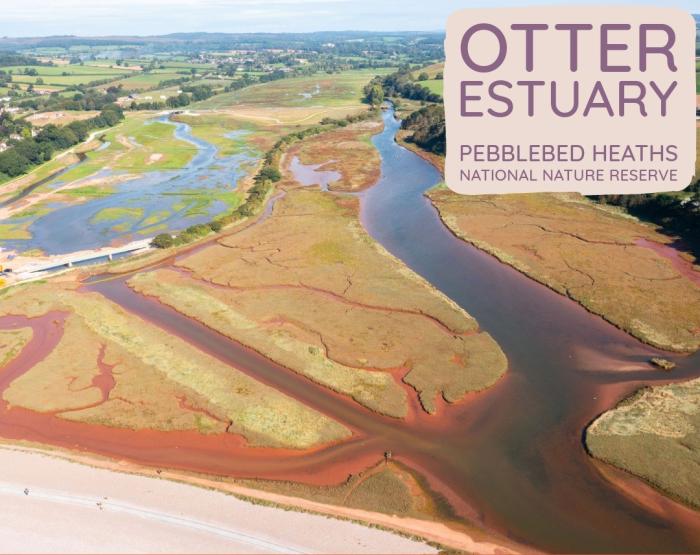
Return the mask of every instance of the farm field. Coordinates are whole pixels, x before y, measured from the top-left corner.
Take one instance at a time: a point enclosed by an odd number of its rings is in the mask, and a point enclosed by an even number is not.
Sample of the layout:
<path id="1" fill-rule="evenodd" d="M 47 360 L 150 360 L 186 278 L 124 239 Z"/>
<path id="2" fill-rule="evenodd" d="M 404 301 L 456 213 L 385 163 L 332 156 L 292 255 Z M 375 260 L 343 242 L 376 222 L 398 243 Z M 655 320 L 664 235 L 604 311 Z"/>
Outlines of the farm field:
<path id="1" fill-rule="evenodd" d="M 121 86 L 126 90 L 133 90 L 140 91 L 156 87 L 163 81 L 185 77 L 184 75 L 173 72 L 152 72 L 150 73 L 141 73 L 111 82 L 108 86 Z"/>
<path id="2" fill-rule="evenodd" d="M 93 77 L 117 75 L 122 75 L 127 74 L 131 71 L 121 67 L 108 67 L 84 65 L 74 65 L 46 66 L 41 65 L 37 66 L 3 66 L 3 70 L 7 72 L 12 72 L 14 76 L 21 77 L 32 77 L 24 74 L 29 70 L 36 71 L 38 75 L 33 77 L 63 77 L 65 72 L 70 76 L 75 77 L 84 76 Z"/>
<path id="3" fill-rule="evenodd" d="M 423 86 L 428 88 L 432 92 L 443 96 L 443 91 L 444 83 L 442 79 L 436 80 L 438 79 L 432 79 L 425 81 L 420 81 L 419 84 Z"/>
<path id="4" fill-rule="evenodd" d="M 67 86 L 84 85 L 94 81 L 109 80 L 114 80 L 133 72 L 124 68 L 109 68 L 72 65 L 55 67 L 47 66 L 8 66 L 0 68 L 7 73 L 12 73 L 12 82 L 17 83 L 25 87 L 31 84 L 44 90 L 61 90 Z M 25 75 L 26 70 L 36 71 L 38 75 Z"/>
<path id="5" fill-rule="evenodd" d="M 66 125 L 74 121 L 79 121 L 92 118 L 98 115 L 99 111 L 62 111 L 60 112 L 41 112 L 27 117 L 26 119 L 31 122 L 34 127 L 42 127 L 50 124 L 57 125 Z"/>

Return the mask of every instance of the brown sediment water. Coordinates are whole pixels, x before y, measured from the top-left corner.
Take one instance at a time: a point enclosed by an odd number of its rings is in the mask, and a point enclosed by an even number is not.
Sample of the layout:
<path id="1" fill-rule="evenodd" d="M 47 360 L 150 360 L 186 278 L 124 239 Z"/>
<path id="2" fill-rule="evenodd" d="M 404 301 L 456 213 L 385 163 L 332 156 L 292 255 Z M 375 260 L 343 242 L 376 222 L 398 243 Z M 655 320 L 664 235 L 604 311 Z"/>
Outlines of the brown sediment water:
<path id="1" fill-rule="evenodd" d="M 622 481 L 600 471 L 604 466 L 587 456 L 581 434 L 590 420 L 642 385 L 667 382 L 668 376 L 645 370 L 644 361 L 661 354 L 677 363 L 674 380 L 700 376 L 700 356 L 668 355 L 641 343 L 567 299 L 538 284 L 453 236 L 444 226 L 423 192 L 440 179 L 436 171 L 419 157 L 393 143 L 397 125 L 390 112 L 385 114 L 385 131 L 373 139 L 382 156 L 382 179 L 361 197 L 361 218 L 368 232 L 386 248 L 472 314 L 503 348 L 509 359 L 509 372 L 494 386 L 454 404 L 440 403 L 437 416 L 422 413 L 413 395 L 409 418 L 403 420 L 382 416 L 295 373 L 162 304 L 128 288 L 125 275 L 85 285 L 147 321 L 347 426 L 353 433 L 351 440 L 312 450 L 254 449 L 237 435 L 122 430 L 65 421 L 57 417 L 0 405 L 0 437 L 35 441 L 125 459 L 145 465 L 181 469 L 225 476 L 294 480 L 310 484 L 333 484 L 374 464 L 389 450 L 394 458 L 422 474 L 433 489 L 449 501 L 457 513 L 517 541 L 553 552 L 700 552 L 700 514 L 673 502 L 629 475 Z M 0 328 L 32 325 L 36 335 L 20 355 L 0 372 L 0 388 L 40 361 L 59 341 L 63 320 L 55 315 L 32 320 L 13 317 L 0 319 Z M 401 368 L 391 373 L 400 378 Z"/>
<path id="2" fill-rule="evenodd" d="M 681 252 L 672 246 L 640 238 L 635 241 L 635 245 L 650 249 L 670 262 L 673 267 L 677 272 L 691 280 L 695 284 L 700 287 L 700 271 L 688 260 L 681 255 Z"/>

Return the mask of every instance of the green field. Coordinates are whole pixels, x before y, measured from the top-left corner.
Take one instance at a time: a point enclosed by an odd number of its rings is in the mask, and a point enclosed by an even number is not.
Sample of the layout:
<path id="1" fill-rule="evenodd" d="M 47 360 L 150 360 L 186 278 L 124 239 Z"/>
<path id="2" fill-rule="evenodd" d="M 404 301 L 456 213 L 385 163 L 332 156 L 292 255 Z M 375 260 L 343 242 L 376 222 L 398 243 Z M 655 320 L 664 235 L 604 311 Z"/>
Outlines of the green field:
<path id="1" fill-rule="evenodd" d="M 109 86 L 116 85 L 114 86 L 122 85 L 125 90 L 139 90 L 157 87 L 161 81 L 173 79 L 179 79 L 188 76 L 176 73 L 154 72 L 148 73 L 141 73 L 110 83 Z"/>
<path id="2" fill-rule="evenodd" d="M 334 75 L 322 74 L 304 77 L 287 78 L 251 86 L 234 92 L 218 95 L 202 102 L 193 104 L 194 109 L 217 109 L 241 104 L 290 107 L 339 106 L 360 102 L 363 95 L 362 89 L 375 75 L 390 73 L 390 69 L 372 69 L 370 70 L 353 70 Z"/>
<path id="3" fill-rule="evenodd" d="M 64 87 L 76 85 L 83 85 L 95 81 L 110 79 L 116 79 L 131 74 L 131 70 L 120 68 L 115 69 L 90 66 L 68 65 L 61 66 L 34 66 L 30 68 L 37 71 L 38 75 L 26 75 L 27 66 L 7 66 L 0 69 L 8 73 L 12 72 L 12 82 L 27 85 L 32 84 L 46 90 L 60 90 Z M 39 78 L 44 83 L 36 83 Z"/>
<path id="4" fill-rule="evenodd" d="M 427 88 L 432 92 L 443 96 L 443 80 L 432 79 L 432 80 L 417 82 L 421 85 Z"/>
<path id="5" fill-rule="evenodd" d="M 33 84 L 41 88 L 60 87 L 65 87 L 75 85 L 84 85 L 95 81 L 99 81 L 118 76 L 108 75 L 97 75 L 81 75 L 59 76 L 39 76 L 13 75 L 12 81 L 15 83 L 26 84 Z M 43 85 L 37 82 L 38 79 L 43 79 Z"/>
<path id="6" fill-rule="evenodd" d="M 35 66 L 9 66 L 0 68 L 7 73 L 12 72 L 12 81 L 21 85 L 25 89 L 30 83 L 45 90 L 55 90 L 60 91 L 69 86 L 84 85 L 96 81 L 112 80 L 108 83 L 100 86 L 102 90 L 114 85 L 122 85 L 125 90 L 140 90 L 151 89 L 157 86 L 161 81 L 181 78 L 190 76 L 189 70 L 194 68 L 200 76 L 208 74 L 216 67 L 212 64 L 199 64 L 184 62 L 156 61 L 157 68 L 147 73 L 138 70 L 116 65 L 116 60 L 103 59 L 86 62 L 82 65 Z M 124 66 L 146 66 L 150 64 L 151 60 L 124 60 Z M 201 83 L 226 86 L 228 80 L 202 80 Z M 25 75 L 27 69 L 37 70 L 38 75 Z M 37 84 L 37 79 L 41 79 L 43 83 Z"/>
<path id="7" fill-rule="evenodd" d="M 64 72 L 72 76 L 82 76 L 100 77 L 104 78 L 114 75 L 119 75 L 133 72 L 124 68 L 110 68 L 91 66 L 87 65 L 83 66 L 77 65 L 65 65 L 61 66 L 8 66 L 2 67 L 3 71 L 10 72 L 18 76 L 28 70 L 35 69 L 39 76 L 62 76 Z"/>

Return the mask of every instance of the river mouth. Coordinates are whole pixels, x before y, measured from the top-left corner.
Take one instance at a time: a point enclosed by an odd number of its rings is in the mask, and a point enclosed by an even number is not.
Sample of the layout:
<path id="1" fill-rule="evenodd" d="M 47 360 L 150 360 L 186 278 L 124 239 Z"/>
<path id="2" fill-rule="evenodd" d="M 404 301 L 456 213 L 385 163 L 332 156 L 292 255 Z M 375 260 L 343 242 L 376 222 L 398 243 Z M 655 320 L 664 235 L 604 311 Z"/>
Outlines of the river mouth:
<path id="1" fill-rule="evenodd" d="M 348 426 L 353 432 L 352 440 L 311 451 L 246 448 L 236 436 L 119 430 L 64 421 L 51 416 L 0 406 L 0 435 L 14 439 L 25 439 L 127 459 L 149 466 L 175 468 L 225 476 L 291 480 L 314 484 L 332 484 L 377 462 L 387 450 L 399 461 L 423 474 L 432 488 L 445 497 L 459 514 L 524 544 L 555 552 L 700 552 L 700 517 L 653 491 L 645 493 L 653 502 L 642 504 L 604 477 L 582 447 L 581 433 L 589 421 L 642 384 L 668 381 L 668 375 L 653 371 L 646 361 L 660 352 L 642 344 L 571 302 L 454 237 L 443 225 L 423 193 L 441 178 L 431 165 L 393 141 L 398 125 L 391 112 L 386 112 L 384 131 L 373 138 L 383 160 L 381 181 L 361 196 L 361 221 L 375 239 L 472 314 L 503 348 L 510 362 L 509 373 L 494 386 L 453 405 L 443 404 L 435 417 L 416 411 L 406 421 L 383 417 L 253 353 L 225 337 L 128 288 L 123 277 L 86 284 L 82 287 L 98 292 L 128 310 Z M 59 314 L 32 321 L 8 317 L 0 320 L 0 328 L 35 325 L 39 343 L 33 343 L 3 370 L 1 386 L 27 369 L 57 340 Z M 663 355 L 679 363 L 672 378 L 683 379 L 700 374 L 700 358 Z"/>
<path id="2" fill-rule="evenodd" d="M 663 382 L 669 378 L 652 370 L 646 361 L 662 353 L 643 344 L 575 304 L 452 235 L 423 193 L 442 180 L 433 166 L 394 142 L 399 125 L 389 110 L 384 115 L 385 131 L 372 139 L 382 158 L 382 177 L 377 185 L 362 195 L 361 216 L 363 225 L 377 241 L 470 313 L 494 337 L 509 358 L 510 370 L 505 380 L 476 397 L 481 408 L 472 414 L 468 409 L 459 417 L 464 423 L 466 437 L 453 447 L 462 451 L 462 480 L 469 499 L 483 514 L 485 522 L 516 539 L 543 549 L 561 552 L 666 551 L 693 552 L 700 550 L 700 515 L 674 504 L 661 515 L 640 507 L 604 479 L 584 450 L 581 433 L 592 419 L 643 384 Z M 672 378 L 685 379 L 700 375 L 700 355 L 676 356 L 662 354 L 678 363 L 679 372 Z"/>

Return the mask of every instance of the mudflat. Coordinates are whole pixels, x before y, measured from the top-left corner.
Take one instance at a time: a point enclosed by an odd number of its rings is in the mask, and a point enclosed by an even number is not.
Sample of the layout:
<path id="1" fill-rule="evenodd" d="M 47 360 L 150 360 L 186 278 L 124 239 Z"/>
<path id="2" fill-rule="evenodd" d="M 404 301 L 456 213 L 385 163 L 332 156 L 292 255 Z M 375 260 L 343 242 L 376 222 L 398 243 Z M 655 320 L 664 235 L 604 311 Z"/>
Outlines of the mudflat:
<path id="1" fill-rule="evenodd" d="M 2 314 L 26 314 L 38 326 L 42 325 L 53 330 L 57 338 L 55 346 L 42 341 L 26 344 L 25 349 L 36 352 L 39 361 L 9 381 L 2 393 L 2 402 L 10 409 L 26 409 L 59 419 L 132 430 L 190 431 L 202 434 L 231 433 L 253 446 L 308 448 L 349 437 L 350 433 L 345 427 L 189 345 L 184 341 L 134 316 L 97 294 L 75 291 L 75 284 L 67 281 L 23 286 L 21 293 L 2 299 Z M 15 355 L 20 347 L 9 343 L 26 342 L 26 330 L 3 331 L 2 341 L 10 345 L 6 350 Z"/>
<path id="2" fill-rule="evenodd" d="M 406 416 L 409 398 L 417 392 L 423 408 L 430 413 L 436 412 L 439 398 L 454 403 L 470 392 L 486 389 L 506 371 L 508 361 L 496 343 L 464 311 L 393 257 L 368 236 L 357 220 L 358 204 L 357 198 L 337 196 L 316 190 L 295 188 L 287 191 L 266 221 L 179 259 L 174 267 L 138 274 L 127 283 L 139 293 L 148 295 L 282 364 L 380 413 L 397 417 Z"/>
<path id="3" fill-rule="evenodd" d="M 321 165 L 322 171 L 334 171 L 339 174 L 339 178 L 329 184 L 329 190 L 334 191 L 355 192 L 363 190 L 375 184 L 379 178 L 380 174 L 379 154 L 370 141 L 371 136 L 381 130 L 381 123 L 371 120 L 365 122 L 352 125 L 346 128 L 321 134 L 306 140 L 294 146 L 288 154 L 288 159 L 292 159 L 296 155 L 302 163 L 308 165 Z"/>
<path id="4" fill-rule="evenodd" d="M 670 245 L 673 239 L 634 219 L 613 210 L 605 209 L 578 195 L 558 194 L 483 196 L 463 196 L 442 187 L 430 191 L 429 197 L 438 210 L 443 221 L 456 235 L 482 249 L 534 279 L 569 297 L 642 341 L 662 349 L 681 352 L 693 352 L 700 348 L 700 269 L 685 256 Z"/>

